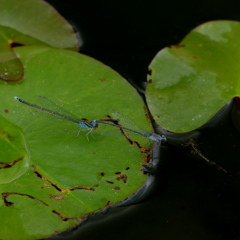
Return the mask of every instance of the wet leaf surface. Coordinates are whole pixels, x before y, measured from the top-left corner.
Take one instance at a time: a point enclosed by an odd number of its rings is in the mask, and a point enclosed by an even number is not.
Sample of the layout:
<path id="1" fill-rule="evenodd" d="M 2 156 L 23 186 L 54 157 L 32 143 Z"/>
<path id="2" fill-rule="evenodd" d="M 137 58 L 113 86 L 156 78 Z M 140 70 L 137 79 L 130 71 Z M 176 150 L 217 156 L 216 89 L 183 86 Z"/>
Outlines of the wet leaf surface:
<path id="1" fill-rule="evenodd" d="M 16 55 L 13 49 L 13 45 L 48 45 L 60 48 L 67 48 L 76 51 L 78 50 L 78 41 L 72 28 L 52 7 L 43 1 L 35 0 L 34 1 L 28 0 L 23 1 L 11 0 L 0 0 L 0 79 L 15 81 L 22 79 L 24 74 L 24 69 L 22 64 Z"/>
<path id="2" fill-rule="evenodd" d="M 151 145 L 147 139 L 139 135 L 115 137 L 101 135 L 101 132 L 115 130 L 114 126 L 106 126 L 93 131 L 93 136 L 89 135 L 89 142 L 86 136 L 87 131 L 81 131 L 78 137 L 76 137 L 80 127 L 71 122 L 60 119 L 50 119 L 42 118 L 31 113 L 32 108 L 13 99 L 14 95 L 35 104 L 42 104 L 36 100 L 37 95 L 45 96 L 80 118 L 85 118 L 90 120 L 104 118 L 111 113 L 112 109 L 116 109 L 148 131 L 152 132 L 151 126 L 145 114 L 144 104 L 137 91 L 118 74 L 110 68 L 91 58 L 74 52 L 44 47 L 17 47 L 16 51 L 24 65 L 26 74 L 23 80 L 14 83 L 14 84 L 2 81 L 0 92 L 1 100 L 0 110 L 3 114 L 6 108 L 9 112 L 3 116 L 12 124 L 16 125 L 23 132 L 30 158 L 30 165 L 27 171 L 9 184 L 0 185 L 1 197 L 1 222 L 4 222 L 4 228 L 1 232 L 1 238 L 10 238 L 21 233 L 21 239 L 29 239 L 40 238 L 55 234 L 75 225 L 81 222 L 84 217 L 90 213 L 98 211 L 108 205 L 112 205 L 125 199 L 135 192 L 143 185 L 148 176 L 143 174 L 143 165 L 148 163 L 151 157 Z M 14 232 L 9 230 L 9 224 L 16 226 Z"/>
<path id="3" fill-rule="evenodd" d="M 235 21 L 213 21 L 202 24 L 194 29 L 177 45 L 165 48 L 157 54 L 150 65 L 150 69 L 152 69 L 152 75 L 149 77 L 152 81 L 148 84 L 146 96 L 150 110 L 159 125 L 168 130 L 175 132 L 187 132 L 200 127 L 208 121 L 226 104 L 234 97 L 240 95 L 238 69 L 239 69 L 240 53 L 237 48 L 240 38 L 240 23 Z"/>

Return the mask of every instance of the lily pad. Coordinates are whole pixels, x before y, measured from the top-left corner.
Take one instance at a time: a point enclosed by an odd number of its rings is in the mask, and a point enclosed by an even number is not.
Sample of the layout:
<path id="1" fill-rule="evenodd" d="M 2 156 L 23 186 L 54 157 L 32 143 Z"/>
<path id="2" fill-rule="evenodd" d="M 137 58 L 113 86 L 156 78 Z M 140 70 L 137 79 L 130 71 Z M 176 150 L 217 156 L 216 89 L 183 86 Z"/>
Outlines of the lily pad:
<path id="1" fill-rule="evenodd" d="M 24 45 L 49 45 L 54 47 L 70 49 L 76 51 L 78 50 L 78 41 L 72 27 L 67 23 L 65 19 L 58 14 L 55 9 L 54 9 L 44 1 L 34 0 L 26 0 L 22 1 L 12 0 L 0 0 L 0 59 L 0 78 L 7 80 L 19 80 L 23 77 L 24 73 L 22 65 L 18 58 L 16 56 L 13 50 L 13 46 L 17 44 Z"/>
<path id="2" fill-rule="evenodd" d="M 188 34 L 178 45 L 165 48 L 158 53 L 150 65 L 152 72 L 150 78 L 151 80 L 147 87 L 146 97 L 149 108 L 156 122 L 162 127 L 173 132 L 187 132 L 198 128 L 208 121 L 226 104 L 233 98 L 240 95 L 239 80 L 238 74 L 239 70 L 240 52 L 238 47 L 240 39 L 240 23 L 235 21 L 211 21 L 203 24 L 197 27 Z"/>
<path id="3" fill-rule="evenodd" d="M 4 117 L 0 116 L 0 147 L 2 150 L 0 153 L 0 184 L 9 183 L 18 178 L 26 172 L 29 168 L 29 157 L 27 153 L 27 149 L 24 137 L 20 129 L 16 126 L 7 121 Z M 5 113 L 8 114 L 8 109 L 5 109 Z"/>
<path id="4" fill-rule="evenodd" d="M 138 190 L 146 181 L 147 175 L 143 174 L 143 165 L 148 164 L 151 157 L 151 145 L 147 138 L 137 135 L 114 136 L 107 136 L 101 133 L 114 130 L 119 131 L 112 126 L 101 126 L 93 132 L 93 136 L 89 135 L 89 142 L 86 137 L 86 131 L 81 131 L 76 139 L 79 127 L 71 122 L 56 118 L 46 119 L 46 115 L 41 118 L 41 112 L 35 115 L 35 109 L 14 100 L 13 96 L 17 96 L 31 103 L 42 105 L 37 100 L 37 95 L 42 95 L 79 117 L 91 120 L 104 118 L 112 113 L 112 109 L 117 110 L 150 133 L 152 129 L 149 121 L 145 113 L 145 105 L 136 90 L 116 72 L 103 64 L 89 57 L 70 51 L 45 47 L 31 47 L 16 47 L 16 52 L 24 67 L 25 73 L 23 81 L 11 82 L 2 81 L 0 90 L 1 102 L 0 111 L 9 122 L 20 128 L 27 143 L 30 160 L 30 166 L 26 172 L 10 183 L 0 185 L 0 191 L 2 195 L 0 207 L 0 220 L 3 226 L 0 235 L 1 239 L 38 239 L 52 235 L 74 226 L 82 221 L 86 215 L 122 201 Z M 4 110 L 8 108 L 8 114 L 5 114 Z"/>

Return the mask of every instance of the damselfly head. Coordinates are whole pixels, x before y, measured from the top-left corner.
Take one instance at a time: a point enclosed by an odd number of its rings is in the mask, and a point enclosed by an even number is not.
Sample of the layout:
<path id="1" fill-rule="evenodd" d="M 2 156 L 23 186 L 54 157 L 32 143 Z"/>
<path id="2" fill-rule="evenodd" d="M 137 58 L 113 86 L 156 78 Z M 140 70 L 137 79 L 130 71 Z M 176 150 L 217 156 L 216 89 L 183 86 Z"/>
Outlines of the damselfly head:
<path id="1" fill-rule="evenodd" d="M 166 138 L 163 134 L 162 136 L 155 133 L 151 133 L 151 134 L 146 135 L 146 137 L 155 142 L 161 142 L 159 141 L 163 142 L 166 142 Z"/>

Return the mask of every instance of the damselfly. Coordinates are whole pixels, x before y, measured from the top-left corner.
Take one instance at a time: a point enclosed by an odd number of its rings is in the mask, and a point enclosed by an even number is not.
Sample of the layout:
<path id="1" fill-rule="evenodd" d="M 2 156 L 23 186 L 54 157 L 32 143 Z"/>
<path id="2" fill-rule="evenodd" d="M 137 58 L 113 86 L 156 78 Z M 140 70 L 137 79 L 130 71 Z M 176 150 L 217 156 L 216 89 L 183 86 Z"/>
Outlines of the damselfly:
<path id="1" fill-rule="evenodd" d="M 85 130 L 89 130 L 86 136 L 89 141 L 88 136 L 94 129 L 98 128 L 98 123 L 103 124 L 110 125 L 116 127 L 120 129 L 127 130 L 140 135 L 151 140 L 152 141 L 157 142 L 166 141 L 166 140 L 165 136 L 161 136 L 155 133 L 143 133 L 139 131 L 132 129 L 128 128 L 118 124 L 118 122 L 121 120 L 117 119 L 111 119 L 113 118 L 94 120 L 90 121 L 86 119 L 79 119 L 74 116 L 65 110 L 55 103 L 54 103 L 45 97 L 43 96 L 39 96 L 39 97 L 48 101 L 55 105 L 57 109 L 59 112 L 43 107 L 28 102 L 18 97 L 14 97 L 14 99 L 33 108 L 37 109 L 41 111 L 54 116 L 74 123 L 84 128 L 85 129 L 80 129 L 79 132 Z"/>

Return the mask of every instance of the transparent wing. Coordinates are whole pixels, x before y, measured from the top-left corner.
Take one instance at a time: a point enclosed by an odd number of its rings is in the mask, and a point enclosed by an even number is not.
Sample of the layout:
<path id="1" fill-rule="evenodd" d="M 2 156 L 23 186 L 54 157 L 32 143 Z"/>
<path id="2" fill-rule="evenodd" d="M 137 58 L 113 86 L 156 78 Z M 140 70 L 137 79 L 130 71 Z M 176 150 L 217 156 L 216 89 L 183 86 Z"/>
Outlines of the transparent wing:
<path id="1" fill-rule="evenodd" d="M 118 119 L 119 120 L 119 124 L 123 126 L 124 127 L 131 129 L 144 134 L 149 134 L 149 132 L 148 132 L 143 128 L 134 122 L 126 116 L 118 111 L 117 111 L 113 109 L 112 110 L 111 109 L 112 115 L 114 119 Z"/>
<path id="2" fill-rule="evenodd" d="M 100 123 L 98 129 L 94 130 L 94 135 L 110 136 L 113 137 L 124 137 L 124 136 L 121 131 L 120 128 L 112 126 L 101 124 Z M 131 132 L 128 131 L 128 135 L 131 136 L 138 136 L 139 134 Z"/>
<path id="3" fill-rule="evenodd" d="M 43 113 L 47 114 L 52 115 L 59 118 L 59 116 L 53 114 L 55 113 L 59 114 L 66 117 L 67 118 L 72 119 L 72 120 L 77 122 L 81 121 L 81 119 L 75 116 L 75 115 L 68 111 L 63 108 L 51 100 L 44 96 L 38 96 L 38 98 L 39 106 L 48 110 L 51 112 L 52 112 L 52 114 L 50 113 L 39 110 L 34 111 L 34 112 L 38 112 L 39 114 Z"/>

